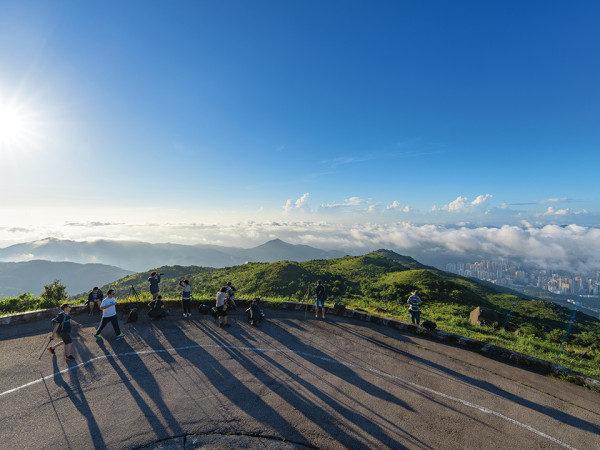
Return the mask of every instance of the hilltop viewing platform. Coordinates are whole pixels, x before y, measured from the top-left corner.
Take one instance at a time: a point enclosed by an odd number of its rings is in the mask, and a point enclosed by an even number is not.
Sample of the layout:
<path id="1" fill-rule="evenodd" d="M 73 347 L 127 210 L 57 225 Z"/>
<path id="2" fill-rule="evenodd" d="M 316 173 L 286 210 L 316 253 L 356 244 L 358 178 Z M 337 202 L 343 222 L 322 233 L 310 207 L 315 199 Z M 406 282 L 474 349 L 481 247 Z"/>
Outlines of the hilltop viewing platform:
<path id="1" fill-rule="evenodd" d="M 204 445 L 256 448 L 446 448 L 450 447 L 489 448 L 503 443 L 513 448 L 540 447 L 594 448 L 600 445 L 598 394 L 582 387 L 542 375 L 478 353 L 372 320 L 328 314 L 325 321 L 298 305 L 293 309 L 266 309 L 267 319 L 258 327 L 250 327 L 242 313 L 230 314 L 231 328 L 218 329 L 212 317 L 195 314 L 187 320 L 174 313 L 161 322 L 151 322 L 145 317 L 132 324 L 121 324 L 126 338 L 117 342 L 109 329 L 101 343 L 92 337 L 97 317 L 75 316 L 85 327 L 74 334 L 75 362 L 71 364 L 44 351 L 48 328 L 47 319 L 0 327 L 1 351 L 0 433 L 9 448 L 142 448 L 200 448 Z"/>

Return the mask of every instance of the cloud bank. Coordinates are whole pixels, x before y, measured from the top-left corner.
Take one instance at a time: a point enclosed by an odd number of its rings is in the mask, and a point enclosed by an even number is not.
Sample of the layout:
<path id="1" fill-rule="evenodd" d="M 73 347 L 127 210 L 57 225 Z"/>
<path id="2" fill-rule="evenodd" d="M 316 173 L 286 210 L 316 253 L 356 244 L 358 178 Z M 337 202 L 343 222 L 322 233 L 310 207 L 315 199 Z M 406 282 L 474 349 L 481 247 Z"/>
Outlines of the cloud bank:
<path id="1" fill-rule="evenodd" d="M 383 224 L 369 223 L 355 224 L 307 221 L 281 221 L 259 222 L 248 221 L 235 224 L 169 223 L 165 224 L 153 223 L 130 224 L 116 223 L 91 223 L 71 224 L 60 229 L 39 229 L 34 233 L 13 228 L 0 228 L 0 241 L 5 247 L 11 243 L 29 241 L 50 236 L 62 239 L 84 240 L 107 239 L 137 240 L 156 243 L 165 242 L 188 244 L 211 244 L 228 246 L 249 247 L 259 245 L 271 239 L 278 238 L 293 244 L 304 244 L 325 249 L 339 249 L 355 255 L 381 248 L 385 248 L 413 257 L 422 262 L 442 267 L 447 262 L 502 258 L 515 262 L 522 262 L 543 268 L 584 273 L 600 270 L 600 228 L 572 225 L 565 226 L 547 225 L 538 227 L 525 223 L 521 226 L 481 227 L 430 225 L 419 225 L 403 222 Z"/>

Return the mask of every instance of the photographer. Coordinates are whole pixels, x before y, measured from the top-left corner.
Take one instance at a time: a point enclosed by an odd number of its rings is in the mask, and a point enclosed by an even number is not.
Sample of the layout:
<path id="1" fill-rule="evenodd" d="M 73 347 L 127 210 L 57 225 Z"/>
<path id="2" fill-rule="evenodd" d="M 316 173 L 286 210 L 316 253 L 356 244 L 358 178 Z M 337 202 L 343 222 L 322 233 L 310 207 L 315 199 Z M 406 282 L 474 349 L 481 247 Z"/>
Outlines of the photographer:
<path id="1" fill-rule="evenodd" d="M 164 274 L 161 274 L 163 273 L 157 274 L 157 272 L 152 272 L 150 278 L 149 276 L 148 281 L 150 284 L 150 292 L 154 300 L 157 299 L 159 291 L 160 276 Z"/>
<path id="2" fill-rule="evenodd" d="M 147 313 L 151 320 L 163 318 L 167 316 L 168 312 L 165 308 L 164 302 L 162 300 L 162 296 L 158 295 L 157 298 L 150 302 L 147 306 L 151 309 Z"/>
<path id="3" fill-rule="evenodd" d="M 231 325 L 227 323 L 227 314 L 225 302 L 228 297 L 227 291 L 227 287 L 222 287 L 218 292 L 216 296 L 216 305 L 217 311 L 216 313 L 219 320 L 219 327 L 228 327 Z"/>
<path id="4" fill-rule="evenodd" d="M 420 325 L 420 315 L 419 304 L 421 301 L 420 297 L 417 295 L 417 291 L 413 291 L 406 302 L 409 304 L 409 310 L 411 322 L 413 324 Z"/>
<path id="5" fill-rule="evenodd" d="M 232 284 L 231 282 L 227 282 L 226 286 L 228 297 L 232 300 L 236 299 L 235 298 L 235 293 L 237 290 Z"/>
<path id="6" fill-rule="evenodd" d="M 191 317 L 191 287 L 188 279 L 184 279 L 179 282 L 179 285 L 182 289 L 182 301 L 183 317 Z"/>

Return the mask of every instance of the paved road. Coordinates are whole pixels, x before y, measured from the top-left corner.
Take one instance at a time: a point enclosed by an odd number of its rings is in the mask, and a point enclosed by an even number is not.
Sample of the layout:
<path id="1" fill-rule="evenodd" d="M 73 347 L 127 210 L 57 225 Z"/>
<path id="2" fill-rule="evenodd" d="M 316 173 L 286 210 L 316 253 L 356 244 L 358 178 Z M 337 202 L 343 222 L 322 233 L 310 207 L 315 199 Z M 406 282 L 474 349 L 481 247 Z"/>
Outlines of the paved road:
<path id="1" fill-rule="evenodd" d="M 75 317 L 88 325 L 77 334 L 73 348 L 76 363 L 67 363 L 59 350 L 57 358 L 43 352 L 50 321 L 0 327 L 0 447 L 10 449 L 43 449 L 134 448 L 178 436 L 211 435 L 213 449 L 218 435 L 240 435 L 276 438 L 280 441 L 245 440 L 237 446 L 260 448 L 283 448 L 283 444 L 325 448 L 532 448 L 600 448 L 600 395 L 580 387 L 524 370 L 470 351 L 381 326 L 333 316 L 324 322 L 296 312 L 268 310 L 269 321 L 254 329 L 240 319 L 229 329 L 218 329 L 210 317 L 197 315 L 188 320 L 175 313 L 162 322 L 150 322 L 143 316 L 138 323 L 122 325 L 127 338 L 116 342 L 110 326 L 101 345 L 91 336 L 97 318 Z M 187 446 L 200 447 L 200 439 L 186 438 Z M 221 448 L 235 446 L 229 441 L 223 441 Z"/>

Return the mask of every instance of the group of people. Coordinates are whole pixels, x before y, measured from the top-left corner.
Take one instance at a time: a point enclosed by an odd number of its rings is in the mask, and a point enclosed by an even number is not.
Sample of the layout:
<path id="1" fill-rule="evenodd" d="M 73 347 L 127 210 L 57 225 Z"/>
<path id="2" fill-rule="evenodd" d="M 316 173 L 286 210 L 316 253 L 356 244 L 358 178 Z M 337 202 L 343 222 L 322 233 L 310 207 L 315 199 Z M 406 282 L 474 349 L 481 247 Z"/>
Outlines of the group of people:
<path id="1" fill-rule="evenodd" d="M 102 319 L 94 334 L 95 339 L 102 341 L 101 333 L 105 326 L 111 323 L 117 339 L 125 338 L 119 327 L 116 309 L 117 302 L 114 296 L 115 292 L 112 288 L 107 291 L 107 297 L 96 285 L 88 295 L 87 305 L 91 316 L 96 306 L 102 313 Z M 54 356 L 57 347 L 64 344 L 65 360 L 74 361 L 71 351 L 72 339 L 70 335 L 72 325 L 77 325 L 80 329 L 83 325 L 70 317 L 71 304 L 65 303 L 60 306 L 61 311 L 53 320 L 52 340 L 59 336 L 61 341 L 53 345 L 48 345 L 47 350 Z M 227 309 L 236 309 L 235 298 L 236 289 L 230 281 L 216 293 L 215 313 L 220 327 L 231 327 L 227 322 Z M 149 309 L 148 314 L 151 320 L 156 320 L 166 317 L 169 313 L 159 293 L 159 284 L 162 273 L 152 272 L 148 279 L 152 300 L 148 304 Z M 319 318 L 319 311 L 325 320 L 325 302 L 327 295 L 322 280 L 318 280 L 315 289 L 315 318 Z M 179 281 L 179 286 L 182 290 L 181 299 L 182 303 L 183 317 L 191 317 L 191 287 L 188 279 Z M 421 300 L 416 291 L 412 291 L 408 299 L 410 317 L 413 324 L 420 325 L 420 315 L 419 304 Z M 246 311 L 251 325 L 257 325 L 264 316 L 263 312 L 258 303 L 258 299 L 254 299 Z"/>

